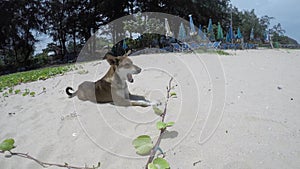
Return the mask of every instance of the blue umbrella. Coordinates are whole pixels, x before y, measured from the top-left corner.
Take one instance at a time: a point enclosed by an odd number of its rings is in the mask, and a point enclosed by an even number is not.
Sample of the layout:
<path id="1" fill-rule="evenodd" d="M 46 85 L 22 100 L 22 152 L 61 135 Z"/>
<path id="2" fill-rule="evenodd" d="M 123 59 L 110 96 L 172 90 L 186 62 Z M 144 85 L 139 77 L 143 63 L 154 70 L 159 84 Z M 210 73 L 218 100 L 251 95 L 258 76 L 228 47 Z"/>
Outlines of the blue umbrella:
<path id="1" fill-rule="evenodd" d="M 210 17 L 207 29 L 208 33 L 212 32 L 213 31 L 212 20 Z"/>
<path id="2" fill-rule="evenodd" d="M 179 28 L 178 39 L 183 41 L 184 40 L 186 39 L 186 32 L 183 24 L 182 21 Z"/>
<path id="3" fill-rule="evenodd" d="M 250 40 L 253 41 L 254 39 L 254 33 L 253 26 L 250 33 Z"/>
<path id="4" fill-rule="evenodd" d="M 226 34 L 226 42 L 231 43 L 231 39 L 228 31 Z"/>
<path id="5" fill-rule="evenodd" d="M 191 13 L 189 16 L 190 32 L 191 37 L 192 36 L 197 35 L 197 31 L 196 33 L 193 21 Z"/>
<path id="6" fill-rule="evenodd" d="M 215 40 L 215 36 L 213 30 L 212 20 L 210 17 L 208 25 L 207 32 L 209 35 L 209 39 L 213 41 Z"/>
<path id="7" fill-rule="evenodd" d="M 230 41 L 227 41 L 231 43 L 234 37 L 232 26 L 230 24 L 230 28 L 228 34 L 228 40 Z"/>
<path id="8" fill-rule="evenodd" d="M 238 28 L 236 38 L 238 39 L 242 39 L 243 37 L 241 33 L 239 26 Z"/>
<path id="9" fill-rule="evenodd" d="M 207 38 L 206 34 L 207 34 L 205 30 L 203 32 L 203 39 L 206 40 Z"/>
<path id="10" fill-rule="evenodd" d="M 198 36 L 203 40 L 207 39 L 206 38 L 205 36 L 204 38 L 204 33 L 203 33 L 201 24 L 200 23 L 198 30 Z"/>
<path id="11" fill-rule="evenodd" d="M 202 27 L 200 23 L 198 30 L 198 34 L 201 38 L 203 32 L 202 31 Z"/>
<path id="12" fill-rule="evenodd" d="M 223 32 L 222 28 L 220 24 L 220 22 L 218 22 L 217 36 L 218 41 L 219 40 L 223 40 L 224 36 L 223 37 Z"/>

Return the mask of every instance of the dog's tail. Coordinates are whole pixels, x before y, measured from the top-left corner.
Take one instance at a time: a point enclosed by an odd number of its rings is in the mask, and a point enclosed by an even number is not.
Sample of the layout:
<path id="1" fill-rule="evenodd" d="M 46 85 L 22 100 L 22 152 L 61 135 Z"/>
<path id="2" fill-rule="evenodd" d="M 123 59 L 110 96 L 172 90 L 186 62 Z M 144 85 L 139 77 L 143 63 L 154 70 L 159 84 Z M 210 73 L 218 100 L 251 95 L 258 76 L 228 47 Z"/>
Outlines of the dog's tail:
<path id="1" fill-rule="evenodd" d="M 67 87 L 66 90 L 67 95 L 71 98 L 75 96 L 76 96 L 76 92 L 72 92 L 74 93 L 70 92 L 70 90 L 73 91 L 75 90 L 71 87 Z"/>

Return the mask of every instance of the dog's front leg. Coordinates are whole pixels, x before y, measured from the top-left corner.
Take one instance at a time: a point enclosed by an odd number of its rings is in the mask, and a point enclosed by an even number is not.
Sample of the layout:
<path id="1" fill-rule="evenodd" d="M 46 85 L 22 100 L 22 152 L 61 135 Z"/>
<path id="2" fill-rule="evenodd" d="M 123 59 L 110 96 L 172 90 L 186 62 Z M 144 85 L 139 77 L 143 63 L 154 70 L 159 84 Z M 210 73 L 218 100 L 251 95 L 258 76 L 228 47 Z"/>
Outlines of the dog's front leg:
<path id="1" fill-rule="evenodd" d="M 158 106 L 162 104 L 160 103 L 156 103 L 144 100 L 130 100 L 131 107 L 132 106 L 139 106 L 143 107 L 154 106 Z"/>

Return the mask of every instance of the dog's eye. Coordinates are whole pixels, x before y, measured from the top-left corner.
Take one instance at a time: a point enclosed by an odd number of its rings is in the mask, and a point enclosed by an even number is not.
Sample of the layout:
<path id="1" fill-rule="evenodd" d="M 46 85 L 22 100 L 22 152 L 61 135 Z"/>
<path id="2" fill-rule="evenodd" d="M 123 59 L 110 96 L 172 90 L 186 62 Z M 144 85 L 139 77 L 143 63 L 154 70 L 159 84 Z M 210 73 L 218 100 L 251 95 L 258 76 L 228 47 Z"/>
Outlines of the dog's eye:
<path id="1" fill-rule="evenodd" d="M 128 67 L 130 67 L 130 65 L 131 64 L 127 63 L 123 66 Z"/>

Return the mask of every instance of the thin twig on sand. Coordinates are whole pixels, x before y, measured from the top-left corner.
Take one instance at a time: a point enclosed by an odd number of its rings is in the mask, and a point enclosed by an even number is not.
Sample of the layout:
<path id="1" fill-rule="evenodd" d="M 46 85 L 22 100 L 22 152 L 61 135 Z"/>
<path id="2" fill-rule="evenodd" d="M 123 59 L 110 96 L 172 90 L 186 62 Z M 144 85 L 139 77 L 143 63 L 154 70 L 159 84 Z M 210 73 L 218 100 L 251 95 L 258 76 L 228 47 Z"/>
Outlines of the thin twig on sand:
<path id="1" fill-rule="evenodd" d="M 148 164 L 152 162 L 154 158 L 156 153 L 159 148 L 161 141 L 163 135 L 166 129 L 167 128 L 164 128 L 160 130 L 160 134 L 154 146 L 150 152 L 150 156 L 149 157 L 146 165 L 146 169 L 148 169 Z M 164 106 L 164 110 L 162 114 L 161 115 L 161 122 L 164 122 L 165 120 L 165 114 L 166 116 L 168 102 L 171 96 L 170 92 L 172 88 L 172 84 L 173 78 L 172 76 L 170 80 L 169 81 L 169 85 L 168 83 L 167 90 L 166 101 Z"/>

